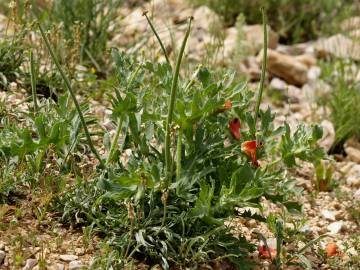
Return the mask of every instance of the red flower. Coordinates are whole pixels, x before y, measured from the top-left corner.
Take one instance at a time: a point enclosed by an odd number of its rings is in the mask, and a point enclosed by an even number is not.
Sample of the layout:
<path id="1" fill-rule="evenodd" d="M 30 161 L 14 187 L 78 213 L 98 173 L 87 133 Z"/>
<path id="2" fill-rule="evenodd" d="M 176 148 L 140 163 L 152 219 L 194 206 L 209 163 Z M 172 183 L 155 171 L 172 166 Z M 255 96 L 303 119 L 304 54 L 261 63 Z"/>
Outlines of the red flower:
<path id="1" fill-rule="evenodd" d="M 235 139 L 239 140 L 241 136 L 240 131 L 240 126 L 241 128 L 240 121 L 238 118 L 235 118 L 229 122 L 229 128 L 231 132 L 231 133 Z"/>
<path id="2" fill-rule="evenodd" d="M 232 102 L 230 100 L 226 100 L 224 104 L 224 111 L 228 110 L 232 108 Z"/>
<path id="3" fill-rule="evenodd" d="M 265 245 L 262 245 L 258 247 L 258 249 L 260 257 L 267 258 L 275 258 L 277 253 L 276 249 L 275 249 L 271 247 L 270 246 L 268 251 L 268 249 L 266 249 Z M 269 253 L 270 250 L 270 255 Z"/>
<path id="4" fill-rule="evenodd" d="M 326 253 L 328 257 L 335 256 L 337 255 L 339 250 L 338 251 L 338 247 L 336 243 L 332 242 L 331 242 L 327 244 L 326 249 Z"/>
<path id="5" fill-rule="evenodd" d="M 256 154 L 257 144 L 256 140 L 251 140 L 253 141 L 246 141 L 241 144 L 241 149 L 245 154 L 249 156 L 251 160 L 254 167 L 258 167 L 260 166 L 257 160 Z"/>

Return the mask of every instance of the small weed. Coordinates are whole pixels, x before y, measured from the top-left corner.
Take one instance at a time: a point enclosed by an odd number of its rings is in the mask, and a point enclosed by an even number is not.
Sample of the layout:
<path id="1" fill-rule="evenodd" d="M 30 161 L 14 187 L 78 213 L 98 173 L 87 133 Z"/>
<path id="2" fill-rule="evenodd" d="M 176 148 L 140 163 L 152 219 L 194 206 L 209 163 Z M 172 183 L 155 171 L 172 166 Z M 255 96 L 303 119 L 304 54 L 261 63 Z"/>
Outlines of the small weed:
<path id="1" fill-rule="evenodd" d="M 75 48 L 79 53 L 81 62 L 85 61 L 100 70 L 99 61 L 102 65 L 103 55 L 106 50 L 106 45 L 108 38 L 108 29 L 111 21 L 113 21 L 116 17 L 116 10 L 122 2 L 121 0 L 111 0 L 107 1 L 97 0 L 76 0 L 72 1 L 62 0 L 53 1 L 52 7 L 47 7 L 47 10 L 43 10 L 43 12 L 47 13 L 52 23 L 57 24 L 61 23 L 62 25 L 63 37 L 67 40 L 69 48 Z"/>
<path id="2" fill-rule="evenodd" d="M 323 69 L 323 79 L 332 86 L 333 90 L 330 96 L 321 98 L 319 102 L 324 105 L 325 109 L 329 109 L 328 111 L 329 115 L 326 117 L 331 119 L 335 126 L 336 140 L 332 150 L 338 149 L 347 139 L 353 136 L 360 139 L 360 129 L 358 124 L 360 120 L 360 108 L 358 105 L 360 101 L 360 96 L 359 85 L 356 81 L 352 71 L 354 63 L 352 61 L 338 60 L 333 61 L 322 65 Z"/>
<path id="3" fill-rule="evenodd" d="M 5 90 L 9 88 L 9 83 L 17 81 L 23 73 L 20 68 L 25 60 L 25 51 L 26 47 L 24 45 L 24 38 L 26 33 L 25 31 L 19 34 L 14 37 L 6 37 L 0 40 L 0 89 Z"/>
<path id="4" fill-rule="evenodd" d="M 315 189 L 318 191 L 328 191 L 332 190 L 333 186 L 333 182 L 334 164 L 330 161 L 324 161 L 324 160 L 315 165 Z"/>

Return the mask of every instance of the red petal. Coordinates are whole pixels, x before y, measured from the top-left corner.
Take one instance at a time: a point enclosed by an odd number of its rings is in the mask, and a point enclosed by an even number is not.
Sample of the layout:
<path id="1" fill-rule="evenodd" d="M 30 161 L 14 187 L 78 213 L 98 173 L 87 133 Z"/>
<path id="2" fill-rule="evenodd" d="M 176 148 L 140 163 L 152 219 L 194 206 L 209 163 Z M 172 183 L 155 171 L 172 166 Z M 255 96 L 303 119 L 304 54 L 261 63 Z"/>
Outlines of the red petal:
<path id="1" fill-rule="evenodd" d="M 266 258 L 270 258 L 270 254 L 271 254 L 271 258 L 275 258 L 277 254 L 277 253 L 276 249 L 269 247 L 270 253 L 269 255 L 269 251 L 268 251 L 265 246 L 259 246 L 258 249 L 260 257 Z"/>
<path id="2" fill-rule="evenodd" d="M 245 151 L 247 151 L 256 150 L 257 144 L 256 140 L 251 140 L 253 141 L 246 141 L 241 144 L 241 148 Z"/>
<path id="3" fill-rule="evenodd" d="M 256 154 L 256 150 L 257 144 L 256 140 L 251 140 L 253 141 L 246 141 L 241 144 L 241 148 L 244 153 L 249 156 L 251 160 L 254 167 L 258 167 L 260 166 L 257 160 Z"/>
<path id="4" fill-rule="evenodd" d="M 240 122 L 238 118 L 234 118 L 229 124 L 229 128 L 232 134 L 235 139 L 239 140 L 241 136 L 240 131 L 240 126 L 241 128 Z"/>
<path id="5" fill-rule="evenodd" d="M 335 256 L 338 252 L 338 247 L 336 243 L 332 242 L 331 242 L 327 244 L 326 249 L 326 253 L 328 257 Z"/>

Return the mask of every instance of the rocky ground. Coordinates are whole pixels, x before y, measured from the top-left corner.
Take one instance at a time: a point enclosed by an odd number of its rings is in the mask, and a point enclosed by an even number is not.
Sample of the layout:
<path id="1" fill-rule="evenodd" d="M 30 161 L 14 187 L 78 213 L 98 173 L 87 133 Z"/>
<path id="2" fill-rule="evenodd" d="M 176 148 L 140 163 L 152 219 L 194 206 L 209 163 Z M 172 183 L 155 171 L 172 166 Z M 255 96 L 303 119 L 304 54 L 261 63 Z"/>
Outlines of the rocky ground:
<path id="1" fill-rule="evenodd" d="M 195 20 L 186 55 L 189 62 L 195 62 L 211 58 L 209 62 L 219 65 L 234 67 L 249 78 L 251 87 L 260 78 L 261 52 L 263 44 L 262 25 L 246 25 L 214 30 L 210 26 L 220 21 L 216 14 L 205 6 L 194 9 L 183 1 L 176 0 L 164 1 L 158 0 L 148 5 L 137 7 L 121 7 L 118 12 L 120 17 L 112 26 L 113 36 L 108 46 L 122 47 L 132 53 L 143 52 L 154 58 L 160 57 L 147 23 L 142 14 L 145 9 L 152 13 L 153 21 L 170 53 L 178 45 L 173 42 L 183 35 L 187 16 L 193 16 Z M 304 188 L 304 196 L 299 198 L 303 204 L 304 216 L 288 216 L 286 226 L 289 230 L 296 229 L 314 238 L 327 233 L 329 235 L 315 244 L 324 249 L 331 241 L 336 244 L 338 251 L 331 261 L 327 261 L 310 249 L 305 251 L 305 255 L 312 260 L 317 269 L 344 269 L 346 263 L 359 255 L 360 227 L 360 143 L 350 139 L 345 146 L 345 155 L 331 156 L 334 166 L 334 188 L 329 191 L 317 192 L 314 186 L 314 170 L 309 164 L 305 164 L 292 173 L 297 180 L 297 185 Z M 328 54 L 360 61 L 360 45 L 344 34 L 337 34 L 328 38 L 290 46 L 279 44 L 278 34 L 269 29 L 268 74 L 268 86 L 286 97 L 287 103 L 273 105 L 273 109 L 277 114 L 277 122 L 286 120 L 293 126 L 302 121 L 310 123 L 317 122 L 321 124 L 324 130 L 324 136 L 320 143 L 326 150 L 330 149 L 335 139 L 335 133 L 333 125 L 330 121 L 321 117 L 323 108 L 317 107 L 314 103 L 319 96 L 326 95 L 332 88 L 320 79 L 321 70 L 317 62 Z M 41 217 L 41 210 L 33 208 L 32 198 L 28 197 L 19 207 L 0 205 L 0 269 L 42 269 L 46 264 L 46 269 L 80 269 L 87 266 L 98 249 L 96 238 L 86 236 L 82 231 L 66 228 L 54 221 L 50 213 L 46 213 Z M 251 242 L 258 244 L 259 240 L 254 232 L 260 232 L 270 241 L 274 236 L 265 226 L 255 222 L 240 218 L 230 222 L 236 225 L 235 232 L 244 234 Z M 22 106 L 26 107 L 26 94 L 14 82 L 12 91 L 0 92 L 0 96 L 9 111 L 18 111 Z M 351 36 L 360 36 L 360 17 L 345 21 L 342 28 Z M 269 269 L 269 259 L 261 258 L 258 251 L 251 255 L 258 265 L 256 269 Z M 93 104 L 93 110 L 104 122 L 108 121 L 105 107 L 100 104 Z M 265 213 L 277 212 L 282 213 L 282 209 L 264 200 L 263 204 Z M 222 47 L 216 51 L 209 51 L 216 42 L 216 31 L 223 36 Z M 247 48 L 247 54 L 235 58 L 239 45 L 238 36 L 242 37 L 241 48 Z M 360 72 L 355 66 L 348 71 L 360 82 Z M 297 243 L 291 243 L 286 246 L 287 250 L 303 248 Z M 266 102 L 272 103 L 269 97 Z"/>

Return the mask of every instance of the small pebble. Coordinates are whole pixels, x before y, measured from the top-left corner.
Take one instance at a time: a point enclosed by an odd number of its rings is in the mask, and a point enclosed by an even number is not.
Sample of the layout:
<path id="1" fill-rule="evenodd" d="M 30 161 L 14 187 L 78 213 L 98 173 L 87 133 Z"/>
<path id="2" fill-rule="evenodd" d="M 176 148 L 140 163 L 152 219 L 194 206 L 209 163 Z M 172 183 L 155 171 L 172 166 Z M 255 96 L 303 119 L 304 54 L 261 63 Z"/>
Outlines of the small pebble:
<path id="1" fill-rule="evenodd" d="M 10 92 L 11 91 L 16 91 L 17 89 L 17 83 L 15 82 L 11 82 L 9 85 Z"/>
<path id="2" fill-rule="evenodd" d="M 69 265 L 69 270 L 73 270 L 80 269 L 84 266 L 80 260 L 74 260 L 76 261 L 71 261 Z"/>
<path id="3" fill-rule="evenodd" d="M 328 225 L 327 228 L 330 233 L 331 234 L 333 235 L 338 233 L 342 230 L 344 229 L 344 225 L 343 221 L 335 221 L 337 222 L 333 222 Z"/>
<path id="4" fill-rule="evenodd" d="M 312 231 L 311 227 L 307 225 L 305 225 L 299 229 L 300 232 L 305 233 L 311 233 Z"/>
<path id="5" fill-rule="evenodd" d="M 277 90 L 286 90 L 287 86 L 287 83 L 284 81 L 280 79 L 275 77 L 275 78 L 272 79 L 270 83 L 270 87 Z"/>
<path id="6" fill-rule="evenodd" d="M 23 270 L 30 270 L 34 268 L 34 267 L 37 263 L 38 262 L 37 259 L 27 259 L 26 262 L 25 267 L 24 265 Z"/>
<path id="7" fill-rule="evenodd" d="M 70 255 L 64 254 L 66 255 L 62 255 L 58 256 L 60 257 L 60 260 L 67 262 L 69 262 L 74 261 L 78 259 L 78 256 L 76 255 Z"/>
<path id="8" fill-rule="evenodd" d="M 345 212 L 341 211 L 337 211 L 335 214 L 335 216 L 336 220 L 340 220 L 345 219 Z"/>
<path id="9" fill-rule="evenodd" d="M 353 247 L 351 247 L 351 248 L 347 250 L 347 253 L 352 256 L 358 256 L 358 251 Z"/>
<path id="10" fill-rule="evenodd" d="M 247 226 L 251 228 L 256 228 L 257 226 L 257 224 L 255 220 L 251 219 L 252 220 L 248 220 L 246 223 Z"/>
<path id="11" fill-rule="evenodd" d="M 84 248 L 75 248 L 75 254 L 79 256 L 81 256 L 85 254 L 85 252 Z"/>
<path id="12" fill-rule="evenodd" d="M 334 211 L 330 211 L 325 209 L 321 211 L 322 216 L 326 219 L 331 221 L 335 221 L 336 220 L 335 217 L 335 213 Z"/>
<path id="13" fill-rule="evenodd" d="M 337 202 L 335 201 L 330 204 L 334 209 L 339 210 L 341 209 L 341 205 Z"/>

